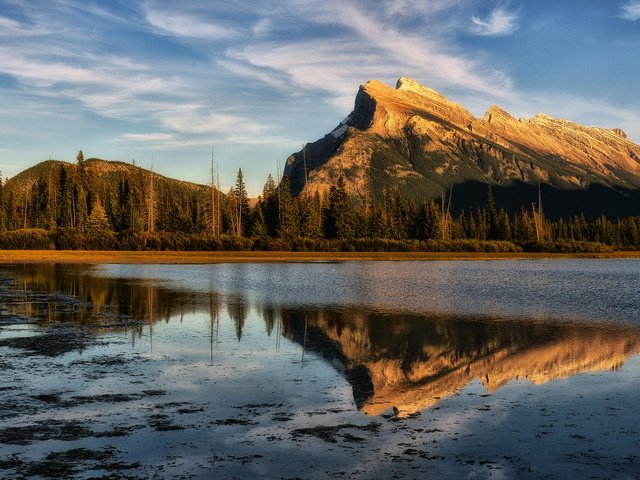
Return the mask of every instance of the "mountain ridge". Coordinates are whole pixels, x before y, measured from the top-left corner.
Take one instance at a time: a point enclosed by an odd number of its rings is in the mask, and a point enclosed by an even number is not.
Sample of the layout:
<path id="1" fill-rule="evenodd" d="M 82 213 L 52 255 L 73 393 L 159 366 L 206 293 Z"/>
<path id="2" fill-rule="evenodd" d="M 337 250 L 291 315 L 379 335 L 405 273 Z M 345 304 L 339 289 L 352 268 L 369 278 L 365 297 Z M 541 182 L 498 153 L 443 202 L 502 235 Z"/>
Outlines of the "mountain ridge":
<path id="1" fill-rule="evenodd" d="M 394 88 L 374 79 L 359 87 L 353 110 L 333 131 L 288 158 L 284 174 L 289 177 L 295 194 L 328 191 L 330 185 L 340 176 L 344 177 L 347 191 L 356 196 L 379 196 L 385 186 L 396 187 L 410 196 L 435 198 L 452 186 L 473 182 L 507 188 L 520 183 L 530 186 L 542 185 L 561 191 L 586 191 L 593 188 L 604 187 L 625 196 L 640 189 L 640 146 L 632 142 L 622 130 L 587 126 L 541 114 L 525 119 L 517 119 L 497 105 L 490 106 L 482 117 L 476 117 L 465 108 L 433 90 L 402 76 Z"/>

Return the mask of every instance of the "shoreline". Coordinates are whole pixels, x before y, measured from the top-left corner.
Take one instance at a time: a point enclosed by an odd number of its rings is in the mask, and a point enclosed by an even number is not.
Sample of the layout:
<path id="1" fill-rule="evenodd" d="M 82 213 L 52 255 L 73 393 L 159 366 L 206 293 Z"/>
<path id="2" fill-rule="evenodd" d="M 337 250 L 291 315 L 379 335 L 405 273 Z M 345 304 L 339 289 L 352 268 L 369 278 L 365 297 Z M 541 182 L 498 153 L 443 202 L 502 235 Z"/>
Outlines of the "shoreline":
<path id="1" fill-rule="evenodd" d="M 408 261 L 517 260 L 564 259 L 590 258 L 635 259 L 640 258 L 640 251 L 622 251 L 603 253 L 526 253 L 442 252 L 282 252 L 274 251 L 202 252 L 168 251 L 88 251 L 84 250 L 72 251 L 44 250 L 0 250 L 0 264 L 21 263 L 68 263 L 91 264 L 206 264 L 229 263 L 294 263 L 359 261 Z"/>

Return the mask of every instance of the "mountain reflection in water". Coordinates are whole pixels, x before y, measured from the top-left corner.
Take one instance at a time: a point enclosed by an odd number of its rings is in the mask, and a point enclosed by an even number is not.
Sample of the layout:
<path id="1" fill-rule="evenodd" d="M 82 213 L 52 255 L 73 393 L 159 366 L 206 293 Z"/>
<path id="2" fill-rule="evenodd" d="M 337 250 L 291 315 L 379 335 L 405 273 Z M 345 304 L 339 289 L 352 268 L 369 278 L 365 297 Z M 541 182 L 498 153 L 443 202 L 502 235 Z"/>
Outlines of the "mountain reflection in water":
<path id="1" fill-rule="evenodd" d="M 640 351 L 640 331 L 636 328 L 606 324 L 551 323 L 484 319 L 453 318 L 368 312 L 356 309 L 331 311 L 283 311 L 285 334 L 331 360 L 333 366 L 338 359 L 345 375 L 353 385 L 356 404 L 367 414 L 377 415 L 392 407 L 400 417 L 432 406 L 442 399 L 452 395 L 474 380 L 480 380 L 490 393 L 513 380 L 524 379 L 539 384 L 581 373 L 619 368 L 626 359 Z"/>
<path id="2" fill-rule="evenodd" d="M 196 313 L 210 315 L 212 343 L 220 321 L 232 320 L 239 342 L 249 314 L 253 311 L 264 321 L 266 334 L 288 339 L 302 345 L 302 355 L 311 352 L 318 354 L 350 382 L 357 408 L 370 415 L 378 415 L 392 408 L 399 417 L 416 413 L 459 391 L 471 382 L 479 380 L 490 393 L 513 380 L 523 379 L 538 384 L 582 373 L 620 368 L 624 361 L 640 351 L 640 329 L 630 326 L 610 323 L 551 321 L 465 317 L 381 311 L 356 307 L 327 308 L 318 306 L 296 307 L 251 302 L 240 294 L 223 294 L 175 288 L 164 282 L 104 277 L 96 274 L 93 267 L 74 265 L 24 265 L 2 267 L 0 314 L 16 314 L 32 318 L 44 325 L 55 321 L 90 329 L 98 334 L 102 331 L 131 331 L 132 342 L 146 331 L 152 336 L 155 322 L 169 322 Z"/>

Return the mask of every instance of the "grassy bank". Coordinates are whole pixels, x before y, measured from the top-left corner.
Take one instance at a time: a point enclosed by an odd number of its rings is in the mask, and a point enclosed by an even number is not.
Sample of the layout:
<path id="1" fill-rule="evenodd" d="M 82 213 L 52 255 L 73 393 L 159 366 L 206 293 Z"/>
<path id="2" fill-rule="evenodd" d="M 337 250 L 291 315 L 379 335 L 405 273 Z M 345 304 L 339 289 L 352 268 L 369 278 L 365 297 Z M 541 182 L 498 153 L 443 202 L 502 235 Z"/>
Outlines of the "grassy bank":
<path id="1" fill-rule="evenodd" d="M 253 262 L 268 263 L 330 261 L 423 261 L 446 260 L 490 260 L 515 259 L 580 258 L 640 258 L 640 251 L 622 251 L 618 252 L 562 254 L 552 253 L 528 253 L 432 252 L 315 252 L 265 252 L 259 251 L 227 252 L 117 251 L 67 251 L 45 250 L 0 250 L 0 263 L 70 263 L 101 264 L 105 263 L 118 264 L 201 264 Z"/>

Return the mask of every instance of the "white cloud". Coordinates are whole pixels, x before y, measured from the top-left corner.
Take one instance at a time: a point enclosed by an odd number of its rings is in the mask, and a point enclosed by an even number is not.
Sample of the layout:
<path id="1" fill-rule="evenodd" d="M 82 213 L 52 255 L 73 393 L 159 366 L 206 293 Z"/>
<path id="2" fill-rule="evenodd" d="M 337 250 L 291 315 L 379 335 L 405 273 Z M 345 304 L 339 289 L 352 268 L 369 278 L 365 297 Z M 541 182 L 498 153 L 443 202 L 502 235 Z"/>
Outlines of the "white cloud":
<path id="1" fill-rule="evenodd" d="M 235 37 L 238 33 L 235 29 L 202 20 L 195 16 L 173 12 L 164 12 L 149 9 L 146 13 L 146 20 L 152 25 L 171 35 L 181 37 L 188 37 L 212 40 L 220 40 Z"/>
<path id="2" fill-rule="evenodd" d="M 292 40 L 249 42 L 243 47 L 228 49 L 226 53 L 231 62 L 220 64 L 237 73 L 243 64 L 248 67 L 242 71 L 242 76 L 250 76 L 271 86 L 288 85 L 289 93 L 309 94 L 322 92 L 327 102 L 345 109 L 350 107 L 359 84 L 371 79 L 393 82 L 400 76 L 411 76 L 434 87 L 466 88 L 498 97 L 508 95 L 511 88 L 511 81 L 505 73 L 495 69 L 484 68 L 481 64 L 446 45 L 446 37 L 442 37 L 438 19 L 428 16 L 457 6 L 462 0 L 441 0 L 419 10 L 419 2 L 403 0 L 401 8 L 393 2 L 383 3 L 380 9 L 365 9 L 356 1 L 329 1 L 307 4 L 297 13 L 301 18 L 310 19 L 317 25 L 340 30 L 328 42 L 326 38 Z M 403 23 L 389 18 L 394 15 L 404 16 L 414 3 L 413 14 L 428 15 L 422 18 L 426 22 L 420 31 L 402 28 Z"/>
<path id="3" fill-rule="evenodd" d="M 290 86 L 283 77 L 274 72 L 270 72 L 263 69 L 253 67 L 252 65 L 242 62 L 238 62 L 226 59 L 216 61 L 218 65 L 238 76 L 257 80 L 263 84 L 280 90 L 285 90 Z"/>
<path id="4" fill-rule="evenodd" d="M 19 38 L 43 36 L 49 33 L 48 29 L 27 25 L 10 18 L 0 15 L 0 37 L 15 37 Z"/>
<path id="5" fill-rule="evenodd" d="M 621 7 L 621 11 L 620 16 L 626 20 L 635 21 L 640 20 L 640 1 L 636 0 L 629 2 Z"/>
<path id="6" fill-rule="evenodd" d="M 16 21 L 7 17 L 1 16 L 0 17 L 0 28 L 5 29 L 11 29 L 16 30 L 20 28 L 20 24 Z"/>
<path id="7" fill-rule="evenodd" d="M 408 17 L 415 17 L 417 14 L 430 16 L 456 7 L 463 3 L 462 0 L 432 0 L 428 1 L 420 0 L 394 0 L 394 1 L 383 3 L 385 9 L 389 15 L 398 15 Z"/>
<path id="8" fill-rule="evenodd" d="M 118 140 L 132 141 L 137 142 L 160 142 L 173 140 L 175 139 L 175 135 L 168 133 L 128 133 L 120 136 Z"/>
<path id="9" fill-rule="evenodd" d="M 273 29 L 273 24 L 272 20 L 268 17 L 264 17 L 259 20 L 253 25 L 252 30 L 253 34 L 257 36 L 263 36 L 269 33 Z"/>
<path id="10" fill-rule="evenodd" d="M 491 12 L 488 18 L 484 19 L 477 17 L 472 17 L 472 33 L 483 36 L 501 36 L 508 35 L 516 31 L 518 27 L 518 15 L 501 8 L 497 8 Z"/>

